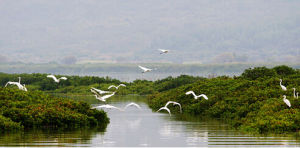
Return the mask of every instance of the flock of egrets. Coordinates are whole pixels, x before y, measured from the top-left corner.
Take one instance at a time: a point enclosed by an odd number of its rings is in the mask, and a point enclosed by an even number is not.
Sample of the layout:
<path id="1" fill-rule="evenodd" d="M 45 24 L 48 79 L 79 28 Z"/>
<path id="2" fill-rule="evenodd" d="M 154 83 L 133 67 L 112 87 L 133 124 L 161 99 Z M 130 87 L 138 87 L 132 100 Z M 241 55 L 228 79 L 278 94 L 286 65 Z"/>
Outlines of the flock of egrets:
<path id="1" fill-rule="evenodd" d="M 126 87 L 126 85 L 124 84 L 117 85 L 119 86 L 112 85 L 108 87 L 108 90 L 109 90 L 113 88 L 116 90 L 114 92 L 110 91 L 105 91 L 103 90 L 97 89 L 93 87 L 90 90 L 99 101 L 106 102 L 106 98 L 107 99 L 115 95 L 117 89 L 118 91 L 119 87 Z M 92 108 L 99 109 L 104 109 L 102 108 L 111 109 L 116 109 L 121 111 L 125 111 L 128 107 L 133 106 L 134 106 L 139 109 L 141 109 L 141 107 L 137 104 L 133 102 L 128 104 L 122 109 L 111 105 L 106 104 L 94 107 Z M 182 108 L 180 103 L 172 101 L 168 101 L 165 105 L 158 110 L 156 111 L 158 112 L 162 110 L 166 110 L 171 116 L 171 112 L 167 105 L 173 104 L 174 105 L 178 105 L 180 110 L 180 113 L 182 113 Z M 19 77 L 18 76 L 19 80 L 18 82 L 14 82 L 10 81 L 6 83 L 5 87 L 7 87 L 7 85 L 16 85 L 20 90 L 27 91 L 27 89 L 24 83 L 22 86 L 21 81 L 21 77 Z M 198 98 L 202 97 L 207 100 L 208 100 L 208 98 L 205 94 L 201 94 L 197 96 L 194 91 L 189 91 L 185 93 L 187 94 L 185 95 L 193 95 L 194 99 L 198 99 Z M 52 75 L 47 75 L 47 78 L 52 78 L 54 82 L 59 83 L 61 79 L 62 80 L 67 80 L 67 78 L 66 77 L 56 78 L 56 76 Z M 142 71 L 142 73 L 150 72 L 154 69 L 147 68 L 139 65 L 138 66 Z M 286 95 L 283 95 L 283 100 L 286 105 L 290 107 L 291 107 L 291 103 L 290 102 L 286 97 Z M 299 92 L 296 93 L 296 89 L 294 87 L 293 90 L 293 96 L 298 99 Z M 165 54 L 169 52 L 169 50 L 162 49 L 158 49 L 160 52 L 160 54 Z M 280 85 L 283 91 L 287 91 L 287 88 L 283 85 L 282 84 L 282 79 L 280 79 Z"/>

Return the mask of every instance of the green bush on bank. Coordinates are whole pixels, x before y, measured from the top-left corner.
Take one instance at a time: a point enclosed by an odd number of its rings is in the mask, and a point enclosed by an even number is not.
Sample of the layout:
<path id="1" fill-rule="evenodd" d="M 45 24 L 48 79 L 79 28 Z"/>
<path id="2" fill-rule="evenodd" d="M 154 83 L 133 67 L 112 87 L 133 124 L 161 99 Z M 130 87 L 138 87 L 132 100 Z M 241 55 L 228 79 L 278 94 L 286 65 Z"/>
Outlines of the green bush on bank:
<path id="1" fill-rule="evenodd" d="M 46 127 L 67 128 L 74 128 L 90 126 L 97 126 L 105 128 L 109 121 L 107 114 L 103 111 L 99 111 L 90 107 L 87 103 L 75 101 L 68 99 L 57 98 L 46 95 L 42 92 L 38 91 L 34 91 L 26 92 L 16 89 L 0 88 L 0 128 L 6 130 L 10 130 L 26 128 L 42 128 Z"/>
<path id="2" fill-rule="evenodd" d="M 192 84 L 184 85 L 161 93 L 157 93 L 149 96 L 149 105 L 152 109 L 156 110 L 165 104 L 169 100 L 180 102 L 184 112 L 197 115 L 223 119 L 234 126 L 246 131 L 257 132 L 268 132 L 270 131 L 279 133 L 299 131 L 300 127 L 300 108 L 299 99 L 294 99 L 292 87 L 295 87 L 300 93 L 300 73 L 285 66 L 279 66 L 271 69 L 263 67 L 259 67 L 251 69 L 247 69 L 240 77 L 228 78 L 230 77 L 219 77 L 211 79 L 202 79 Z M 196 94 L 206 94 L 210 100 L 206 100 L 202 98 L 196 100 L 190 95 L 188 96 L 184 93 L 190 90 L 194 90 Z M 286 91 L 282 91 L 279 85 L 279 78 L 283 78 L 283 84 L 289 89 Z M 283 95 L 287 95 L 287 99 L 289 99 L 292 105 L 290 109 L 283 101 Z M 177 108 L 170 107 L 173 113 L 179 112 Z"/>

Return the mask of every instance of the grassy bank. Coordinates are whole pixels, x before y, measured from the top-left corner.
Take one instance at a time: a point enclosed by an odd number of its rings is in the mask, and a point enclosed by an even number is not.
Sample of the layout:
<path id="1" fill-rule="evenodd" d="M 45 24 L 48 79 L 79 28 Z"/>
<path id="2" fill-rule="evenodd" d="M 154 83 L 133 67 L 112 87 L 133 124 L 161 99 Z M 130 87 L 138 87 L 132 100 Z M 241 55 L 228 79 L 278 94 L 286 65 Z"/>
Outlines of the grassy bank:
<path id="1" fill-rule="evenodd" d="M 295 99 L 293 96 L 293 92 L 292 88 L 295 87 L 300 93 L 300 72 L 286 66 L 280 66 L 272 68 L 259 67 L 252 69 L 247 69 L 241 76 L 232 78 L 224 76 L 210 79 L 204 78 L 195 82 L 195 83 L 185 85 L 158 93 L 149 96 L 149 105 L 153 110 L 157 110 L 170 100 L 180 102 L 185 113 L 202 116 L 206 116 L 225 120 L 237 128 L 246 131 L 261 133 L 268 132 L 282 133 L 289 132 L 299 132 L 300 126 L 300 99 Z M 209 97 L 208 101 L 202 98 L 196 100 L 191 96 L 184 95 L 188 90 L 192 90 L 199 94 L 205 94 Z M 289 99 L 292 105 L 290 109 L 283 101 L 283 95 L 287 95 L 287 99 Z M 283 91 L 279 85 L 279 79 L 283 78 L 283 83 L 288 89 L 287 91 Z M 171 111 L 174 113 L 178 112 L 178 109 L 170 107 Z"/>
<path id="2" fill-rule="evenodd" d="M 95 109 L 91 109 L 90 105 L 86 103 L 64 98 L 58 98 L 47 95 L 40 91 L 34 91 L 26 92 L 15 89 L 4 88 L 0 88 L 0 127 L 1 131 L 20 130 L 26 128 L 68 128 L 91 127 L 98 127 L 104 129 L 107 125 L 109 123 L 109 119 L 104 111 L 99 111 Z"/>

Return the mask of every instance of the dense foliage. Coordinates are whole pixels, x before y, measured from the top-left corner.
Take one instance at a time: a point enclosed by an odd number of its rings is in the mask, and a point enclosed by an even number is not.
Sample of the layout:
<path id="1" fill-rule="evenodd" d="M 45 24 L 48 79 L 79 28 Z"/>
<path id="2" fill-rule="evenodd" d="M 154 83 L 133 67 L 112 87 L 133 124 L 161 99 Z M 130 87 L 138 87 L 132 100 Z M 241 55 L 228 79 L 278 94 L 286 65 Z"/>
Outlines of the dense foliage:
<path id="1" fill-rule="evenodd" d="M 270 69 L 263 67 L 259 67 L 251 69 L 247 69 L 241 76 L 232 78 L 226 76 L 209 79 L 201 79 L 194 83 L 178 87 L 161 93 L 157 93 L 149 96 L 149 105 L 152 109 L 156 110 L 165 104 L 168 100 L 176 101 L 182 104 L 183 110 L 186 113 L 224 119 L 236 127 L 247 131 L 256 132 L 263 132 L 274 131 L 278 133 L 299 131 L 300 127 L 300 100 L 293 97 L 293 86 L 300 92 L 300 73 L 286 66 L 279 66 Z M 185 95 L 185 92 L 190 90 L 194 90 L 196 94 L 205 94 L 210 98 L 207 100 L 200 98 L 196 100 L 190 95 Z M 291 101 L 292 106 L 290 109 L 283 101 L 283 94 Z M 283 79 L 283 84 L 288 88 L 287 92 L 282 90 L 279 84 L 279 78 Z M 171 111 L 174 113 L 178 112 L 178 108 L 170 106 Z"/>
<path id="2" fill-rule="evenodd" d="M 16 89 L 0 88 L 0 127 L 1 131 L 28 128 L 42 128 L 47 127 L 64 128 L 68 128 L 87 127 L 96 126 L 101 128 L 105 128 L 109 121 L 109 120 L 105 112 L 90 108 L 92 107 L 86 103 L 64 98 L 57 98 L 46 95 L 42 92 L 38 91 L 34 91 L 26 92 Z"/>

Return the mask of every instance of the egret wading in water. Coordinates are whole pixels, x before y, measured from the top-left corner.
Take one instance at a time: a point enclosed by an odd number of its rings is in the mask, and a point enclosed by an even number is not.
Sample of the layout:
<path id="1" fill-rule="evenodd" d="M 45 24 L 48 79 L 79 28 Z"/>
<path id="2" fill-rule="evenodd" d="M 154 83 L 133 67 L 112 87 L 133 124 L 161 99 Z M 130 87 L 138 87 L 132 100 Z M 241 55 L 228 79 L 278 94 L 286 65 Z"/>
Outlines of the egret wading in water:
<path id="1" fill-rule="evenodd" d="M 198 99 L 198 98 L 202 97 L 207 100 L 208 100 L 208 97 L 204 94 L 199 95 L 197 96 L 193 91 L 189 91 L 185 93 L 187 94 L 185 95 L 190 95 L 191 93 L 194 97 L 194 99 Z"/>
<path id="2" fill-rule="evenodd" d="M 283 100 L 287 106 L 291 107 L 291 104 L 289 100 L 287 98 L 286 100 L 286 95 L 283 95 Z"/>
<path id="3" fill-rule="evenodd" d="M 109 86 L 108 89 L 109 89 L 113 88 L 118 89 L 120 86 L 125 87 L 127 86 L 125 84 L 121 84 L 117 86 L 113 85 Z"/>
<path id="4" fill-rule="evenodd" d="M 154 69 L 148 69 L 150 68 L 143 67 L 139 65 L 138 67 L 144 71 L 142 73 L 150 72 Z"/>
<path id="5" fill-rule="evenodd" d="M 124 107 L 124 111 L 125 110 L 130 106 L 134 106 L 139 109 L 141 109 L 141 107 L 137 104 L 133 102 L 128 104 Z"/>
<path id="6" fill-rule="evenodd" d="M 165 54 L 169 52 L 169 50 L 163 49 L 157 49 L 162 52 L 159 53 L 161 54 Z"/>
<path id="7" fill-rule="evenodd" d="M 113 93 L 109 91 L 105 91 L 98 89 L 97 89 L 93 87 L 89 90 L 91 90 L 91 92 L 95 93 L 93 94 L 98 94 L 99 92 L 100 95 L 108 93 Z"/>
<path id="8" fill-rule="evenodd" d="M 101 106 L 92 107 L 92 109 L 99 109 L 97 108 L 101 109 L 103 108 L 110 109 L 116 109 L 120 111 L 123 111 L 119 108 L 111 105 L 105 104 L 107 105 L 99 105 Z"/>
<path id="9" fill-rule="evenodd" d="M 282 90 L 286 91 L 288 89 L 283 85 L 282 84 L 282 79 L 280 79 L 280 85 L 282 89 Z"/>
<path id="10" fill-rule="evenodd" d="M 51 78 L 55 81 L 53 82 L 59 83 L 61 79 L 62 80 L 67 80 L 67 78 L 66 77 L 62 77 L 58 79 L 53 75 L 47 75 L 47 78 Z"/>

